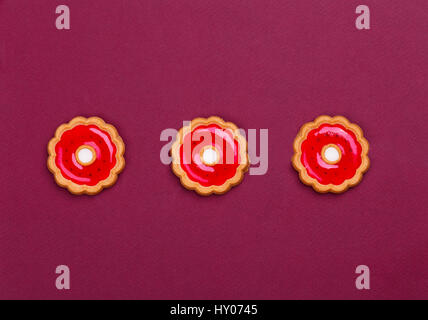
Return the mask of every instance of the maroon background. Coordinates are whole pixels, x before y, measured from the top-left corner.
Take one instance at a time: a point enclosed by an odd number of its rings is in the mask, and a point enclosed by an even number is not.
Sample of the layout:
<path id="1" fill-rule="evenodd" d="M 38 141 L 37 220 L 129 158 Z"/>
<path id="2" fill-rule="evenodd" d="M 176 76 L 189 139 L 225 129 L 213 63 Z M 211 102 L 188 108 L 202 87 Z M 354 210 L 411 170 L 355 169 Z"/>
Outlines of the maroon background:
<path id="1" fill-rule="evenodd" d="M 1 129 L 0 298 L 104 298 L 179 299 L 394 298 L 428 298 L 427 129 L 428 1 L 366 0 L 372 12 L 372 31 L 355 30 L 355 8 L 361 1 L 258 0 L 246 1 L 216 0 L 145 1 L 69 0 L 72 31 L 55 30 L 55 8 L 64 1 L 0 0 L 0 76 Z M 201 197 L 182 188 L 168 166 L 162 165 L 159 159 L 161 130 L 180 127 L 183 120 L 212 115 L 218 115 L 244 128 L 269 128 L 269 172 L 263 176 L 246 176 L 242 184 L 224 196 Z M 46 147 L 57 126 L 79 115 L 98 115 L 116 126 L 125 142 L 127 166 L 114 187 L 94 197 L 72 195 L 57 186 L 46 167 Z M 320 195 L 301 184 L 290 164 L 292 143 L 301 125 L 322 114 L 343 115 L 361 126 L 370 143 L 372 166 L 360 185 L 342 195 Z M 360 264 L 367 264 L 372 270 L 372 291 L 355 290 L 355 267 Z M 66 292 L 55 289 L 55 267 L 63 263 L 71 267 L 71 290 Z"/>

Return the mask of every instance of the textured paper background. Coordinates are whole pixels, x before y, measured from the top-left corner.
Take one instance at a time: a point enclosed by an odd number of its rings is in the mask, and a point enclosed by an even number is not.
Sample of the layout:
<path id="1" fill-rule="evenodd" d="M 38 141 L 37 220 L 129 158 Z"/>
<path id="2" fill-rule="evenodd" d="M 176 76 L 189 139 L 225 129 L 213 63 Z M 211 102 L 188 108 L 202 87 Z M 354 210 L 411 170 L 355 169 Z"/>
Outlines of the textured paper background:
<path id="1" fill-rule="evenodd" d="M 1 108 L 0 229 L 0 298 L 55 298 L 227 299 L 428 298 L 427 129 L 428 1 L 366 0 L 372 11 L 372 31 L 357 31 L 354 24 L 357 1 L 182 0 L 178 1 L 96 0 L 65 1 L 71 8 L 71 31 L 57 31 L 54 25 L 57 1 L 0 0 L 0 104 Z M 242 184 L 224 196 L 203 198 L 183 189 L 169 168 L 159 163 L 160 133 L 164 128 L 179 128 L 183 120 L 216 114 L 244 128 L 269 128 L 269 170 L 266 176 L 247 176 Z M 116 126 L 125 142 L 127 167 L 114 187 L 95 197 L 77 197 L 56 186 L 46 167 L 46 146 L 57 126 L 79 115 L 98 115 Z M 290 164 L 293 140 L 300 126 L 321 114 L 344 115 L 362 127 L 371 145 L 372 166 L 360 186 L 342 195 L 320 195 L 301 184 Z M 372 272 L 372 290 L 360 292 L 354 287 L 356 265 L 368 264 Z M 56 291 L 54 270 L 58 264 L 71 266 L 71 292 Z"/>

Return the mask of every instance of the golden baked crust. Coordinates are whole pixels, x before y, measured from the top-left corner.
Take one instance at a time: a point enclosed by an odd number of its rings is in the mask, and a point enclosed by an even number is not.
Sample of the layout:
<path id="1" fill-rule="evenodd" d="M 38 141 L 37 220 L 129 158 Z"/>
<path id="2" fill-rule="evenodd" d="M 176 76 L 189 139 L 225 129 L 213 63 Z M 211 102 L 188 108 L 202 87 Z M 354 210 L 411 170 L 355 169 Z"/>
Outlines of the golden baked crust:
<path id="1" fill-rule="evenodd" d="M 302 126 L 294 141 L 294 154 L 292 158 L 292 165 L 299 173 L 300 180 L 305 184 L 312 187 L 316 192 L 325 193 L 329 192 L 336 193 L 342 193 L 361 182 L 364 173 L 369 169 L 370 163 L 368 155 L 369 149 L 369 142 L 364 138 L 362 129 L 357 125 L 349 122 L 345 117 L 341 116 L 329 117 L 331 116 L 321 115 L 312 122 L 307 123 Z M 308 133 L 312 130 L 319 127 L 322 123 L 335 124 L 340 124 L 354 133 L 362 148 L 361 159 L 362 160 L 361 164 L 357 169 L 354 176 L 350 179 L 346 180 L 340 185 L 336 185 L 332 184 L 324 185 L 320 183 L 315 179 L 309 176 L 306 169 L 300 161 L 302 153 L 301 146 L 307 137 Z"/>
<path id="2" fill-rule="evenodd" d="M 238 185 L 244 179 L 244 174 L 248 171 L 249 165 L 249 160 L 247 150 L 247 141 L 239 132 L 239 130 L 236 125 L 230 122 L 226 122 L 222 119 L 215 116 L 208 118 L 197 118 L 192 121 L 189 126 L 186 126 L 180 129 L 178 133 L 175 141 L 172 146 L 171 152 L 172 158 L 172 170 L 176 176 L 180 178 L 181 183 L 186 189 L 195 191 L 199 194 L 205 196 L 213 194 L 223 194 L 229 191 L 234 186 Z M 236 171 L 235 175 L 220 186 L 215 186 L 215 185 L 207 187 L 200 184 L 190 179 L 182 168 L 181 165 L 180 152 L 180 148 L 183 143 L 184 133 L 190 132 L 199 126 L 204 125 L 209 125 L 212 124 L 216 124 L 225 129 L 230 129 L 234 134 L 234 139 L 239 143 L 239 153 L 241 161 Z"/>
<path id="3" fill-rule="evenodd" d="M 91 195 L 95 195 L 101 192 L 104 188 L 108 188 L 115 184 L 119 173 L 125 168 L 125 158 L 124 160 L 125 145 L 122 139 L 113 125 L 107 124 L 101 118 L 97 117 L 84 118 L 79 116 L 72 119 L 69 123 L 63 124 L 57 128 L 55 135 L 50 141 L 47 148 L 49 156 L 47 162 L 48 168 L 53 175 L 57 184 L 62 187 L 68 189 L 69 192 L 76 195 L 86 194 Z M 116 165 L 111 169 L 110 174 L 107 179 L 101 181 L 94 186 L 82 185 L 77 184 L 63 177 L 60 170 L 56 165 L 55 161 L 56 155 L 55 146 L 60 141 L 61 137 L 64 132 L 73 128 L 79 125 L 96 125 L 101 129 L 109 133 L 110 136 L 117 149 L 116 156 Z"/>

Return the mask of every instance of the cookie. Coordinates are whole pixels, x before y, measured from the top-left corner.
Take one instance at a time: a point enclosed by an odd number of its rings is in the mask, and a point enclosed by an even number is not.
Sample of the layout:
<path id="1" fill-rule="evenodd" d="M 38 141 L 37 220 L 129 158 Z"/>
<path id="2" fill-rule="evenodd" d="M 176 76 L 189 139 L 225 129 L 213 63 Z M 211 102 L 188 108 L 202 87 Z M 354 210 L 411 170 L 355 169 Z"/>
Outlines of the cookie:
<path id="1" fill-rule="evenodd" d="M 55 135 L 50 141 L 48 145 L 48 156 L 47 166 L 54 176 L 57 184 L 73 194 L 79 195 L 83 194 L 94 195 L 115 184 L 119 173 L 124 169 L 125 163 L 124 156 L 125 146 L 115 127 L 104 122 L 101 118 L 95 117 L 88 118 L 80 117 L 76 117 L 66 124 L 63 124 L 57 128 Z"/>
<path id="2" fill-rule="evenodd" d="M 175 142 L 173 143 L 171 152 L 172 158 L 172 169 L 175 175 L 180 178 L 181 184 L 187 189 L 196 191 L 198 194 L 206 196 L 213 194 L 223 194 L 227 192 L 234 186 L 238 185 L 244 179 L 244 174 L 248 171 L 249 161 L 247 150 L 247 141 L 241 134 L 236 125 L 230 122 L 226 122 L 222 119 L 218 117 L 211 117 L 209 118 L 197 118 L 191 121 L 190 125 L 183 127 L 178 133 Z"/>
<path id="3" fill-rule="evenodd" d="M 300 180 L 305 184 L 313 187 L 315 191 L 322 193 L 332 192 L 333 193 L 341 193 L 360 183 L 364 173 L 368 170 L 370 162 L 368 157 L 369 145 L 368 141 L 364 138 L 362 129 L 358 125 L 350 123 L 345 117 L 339 116 L 331 117 L 323 115 L 313 121 L 303 125 L 294 141 L 294 154 L 292 159 L 292 163 L 294 167 L 299 173 Z"/>

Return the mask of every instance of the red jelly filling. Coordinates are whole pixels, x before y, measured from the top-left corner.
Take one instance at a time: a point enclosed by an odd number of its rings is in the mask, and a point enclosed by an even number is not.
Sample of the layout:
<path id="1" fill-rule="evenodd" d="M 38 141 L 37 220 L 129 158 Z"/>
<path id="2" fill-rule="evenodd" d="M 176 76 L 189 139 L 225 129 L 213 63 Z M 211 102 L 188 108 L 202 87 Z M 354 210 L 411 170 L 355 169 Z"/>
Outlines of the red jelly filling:
<path id="1" fill-rule="evenodd" d="M 302 155 L 301 156 L 301 161 L 307 171 L 308 175 L 315 179 L 320 183 L 324 185 L 331 184 L 338 185 L 342 184 L 345 180 L 350 179 L 355 175 L 356 171 L 360 166 L 362 162 L 361 153 L 362 155 L 362 148 L 355 134 L 350 130 L 339 124 L 322 124 L 321 126 L 310 131 L 306 139 L 301 146 Z M 328 164 L 323 158 L 321 153 L 324 147 L 332 143 L 337 146 L 341 153 L 341 158 L 336 164 Z"/>
<path id="2" fill-rule="evenodd" d="M 192 132 L 185 135 L 180 150 L 181 166 L 191 180 L 197 182 L 201 185 L 207 187 L 215 185 L 219 186 L 223 184 L 229 179 L 235 176 L 238 167 L 240 163 L 239 148 L 239 143 L 234 139 L 233 134 L 230 130 L 224 129 L 215 124 L 210 124 L 197 127 Z M 204 149 L 211 146 L 217 153 L 218 161 L 213 165 L 208 165 L 203 160 L 201 155 Z"/>
<path id="3" fill-rule="evenodd" d="M 64 178 L 72 181 L 77 184 L 82 185 L 94 186 L 103 180 L 107 179 L 110 174 L 111 169 L 116 165 L 116 160 L 115 156 L 117 151 L 116 147 L 108 133 L 93 125 L 79 125 L 63 133 L 61 139 L 57 144 L 55 148 L 56 154 L 55 164 L 60 170 Z M 94 162 L 87 166 L 80 164 L 76 157 L 76 152 L 80 146 L 89 146 L 95 151 L 96 157 Z"/>

